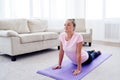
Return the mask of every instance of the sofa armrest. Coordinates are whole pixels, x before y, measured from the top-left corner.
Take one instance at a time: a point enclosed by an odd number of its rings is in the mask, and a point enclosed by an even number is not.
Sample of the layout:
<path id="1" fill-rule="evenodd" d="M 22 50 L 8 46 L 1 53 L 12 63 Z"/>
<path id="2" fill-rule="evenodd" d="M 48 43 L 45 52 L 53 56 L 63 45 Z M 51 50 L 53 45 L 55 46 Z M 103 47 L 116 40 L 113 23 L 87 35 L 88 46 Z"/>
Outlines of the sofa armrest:
<path id="1" fill-rule="evenodd" d="M 19 48 L 18 47 L 20 43 L 20 38 L 18 37 L 0 37 L 0 54 L 7 54 L 12 56 L 18 54 L 19 53 L 18 50 Z"/>
<path id="2" fill-rule="evenodd" d="M 86 33 L 92 35 L 92 28 L 87 28 L 86 31 Z"/>
<path id="3" fill-rule="evenodd" d="M 18 37 L 19 35 L 16 31 L 10 30 L 0 30 L 0 36 L 3 37 Z"/>

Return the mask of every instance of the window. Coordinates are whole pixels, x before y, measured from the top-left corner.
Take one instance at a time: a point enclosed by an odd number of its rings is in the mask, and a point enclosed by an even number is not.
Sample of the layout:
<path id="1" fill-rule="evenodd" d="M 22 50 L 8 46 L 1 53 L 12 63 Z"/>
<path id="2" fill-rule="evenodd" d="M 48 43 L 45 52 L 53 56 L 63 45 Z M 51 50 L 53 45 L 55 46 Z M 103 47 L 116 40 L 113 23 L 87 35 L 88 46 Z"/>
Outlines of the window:
<path id="1" fill-rule="evenodd" d="M 2 18 L 34 18 L 49 19 L 59 19 L 74 18 L 84 18 L 84 0 L 0 0 L 0 18 L 2 15 Z"/>
<path id="2" fill-rule="evenodd" d="M 30 12 L 29 4 L 29 0 L 5 0 L 4 8 L 5 12 L 4 10 L 5 16 L 4 14 L 5 18 L 28 18 L 29 16 L 29 10 Z"/>
<path id="3" fill-rule="evenodd" d="M 91 20 L 96 19 L 103 19 L 103 0 L 86 0 L 86 19 L 93 19 Z"/>
<path id="4" fill-rule="evenodd" d="M 120 5 L 120 0 L 106 0 L 105 3 L 105 18 L 120 18 L 120 9 L 119 11 Z"/>

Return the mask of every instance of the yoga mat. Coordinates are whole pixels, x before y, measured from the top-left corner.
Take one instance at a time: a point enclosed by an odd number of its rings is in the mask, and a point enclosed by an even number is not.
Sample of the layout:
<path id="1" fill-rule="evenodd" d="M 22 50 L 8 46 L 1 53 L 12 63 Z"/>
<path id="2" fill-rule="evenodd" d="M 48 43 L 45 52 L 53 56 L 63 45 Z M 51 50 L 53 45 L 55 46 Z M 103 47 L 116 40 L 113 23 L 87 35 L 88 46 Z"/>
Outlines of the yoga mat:
<path id="1" fill-rule="evenodd" d="M 61 69 L 53 70 L 52 69 L 53 66 L 50 67 L 42 70 L 38 70 L 37 73 L 40 74 L 53 78 L 59 80 L 80 80 L 86 75 L 101 64 L 103 62 L 111 56 L 111 54 L 108 54 L 104 53 L 102 54 L 94 60 L 93 59 L 93 63 L 92 61 L 91 63 L 87 65 L 83 65 L 82 68 L 81 73 L 77 75 L 76 76 L 72 74 L 72 70 L 74 70 L 78 67 L 76 65 L 72 64 L 73 63 L 69 60 L 67 60 L 63 61 L 62 66 L 62 68 Z"/>

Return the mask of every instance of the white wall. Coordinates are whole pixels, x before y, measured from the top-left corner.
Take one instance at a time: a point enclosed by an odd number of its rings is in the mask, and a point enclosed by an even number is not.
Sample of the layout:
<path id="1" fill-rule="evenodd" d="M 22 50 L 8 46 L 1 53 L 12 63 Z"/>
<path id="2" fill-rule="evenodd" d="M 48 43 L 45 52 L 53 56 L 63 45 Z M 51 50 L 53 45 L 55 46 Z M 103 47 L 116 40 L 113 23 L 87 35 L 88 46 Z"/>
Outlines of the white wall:
<path id="1" fill-rule="evenodd" d="M 109 31 L 113 33 L 108 33 L 109 36 L 114 35 L 118 36 L 117 35 L 119 36 L 118 38 L 113 38 L 115 37 L 111 38 L 113 37 L 107 38 L 105 36 L 106 32 L 105 34 L 106 29 L 105 31 L 105 25 L 106 23 L 113 24 L 119 27 L 120 27 L 120 26 L 117 25 L 120 25 L 120 20 L 119 19 L 115 20 L 117 19 L 113 20 L 115 19 L 107 19 L 105 20 L 88 20 L 87 19 L 86 24 L 88 28 L 92 28 L 93 30 L 93 40 L 98 40 L 105 41 L 116 42 L 120 42 L 120 35 L 120 28 L 118 28 L 119 30 L 116 30 L 114 25 L 111 29 L 111 25 L 109 29 L 110 30 L 112 31 Z M 108 32 L 108 29 L 107 30 Z"/>

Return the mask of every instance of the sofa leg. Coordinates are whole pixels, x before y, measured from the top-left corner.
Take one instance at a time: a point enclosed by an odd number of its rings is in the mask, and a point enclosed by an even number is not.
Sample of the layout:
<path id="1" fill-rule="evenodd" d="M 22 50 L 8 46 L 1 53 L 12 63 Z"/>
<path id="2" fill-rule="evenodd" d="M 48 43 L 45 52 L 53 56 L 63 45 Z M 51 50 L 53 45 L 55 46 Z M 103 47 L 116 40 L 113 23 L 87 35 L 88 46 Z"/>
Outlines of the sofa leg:
<path id="1" fill-rule="evenodd" d="M 87 43 L 88 42 L 84 42 L 85 46 Z"/>
<path id="2" fill-rule="evenodd" d="M 89 42 L 89 46 L 91 46 L 91 42 Z"/>
<path id="3" fill-rule="evenodd" d="M 11 56 L 11 61 L 16 61 L 16 56 Z"/>
<path id="4" fill-rule="evenodd" d="M 58 46 L 58 51 L 60 48 L 60 46 Z"/>

